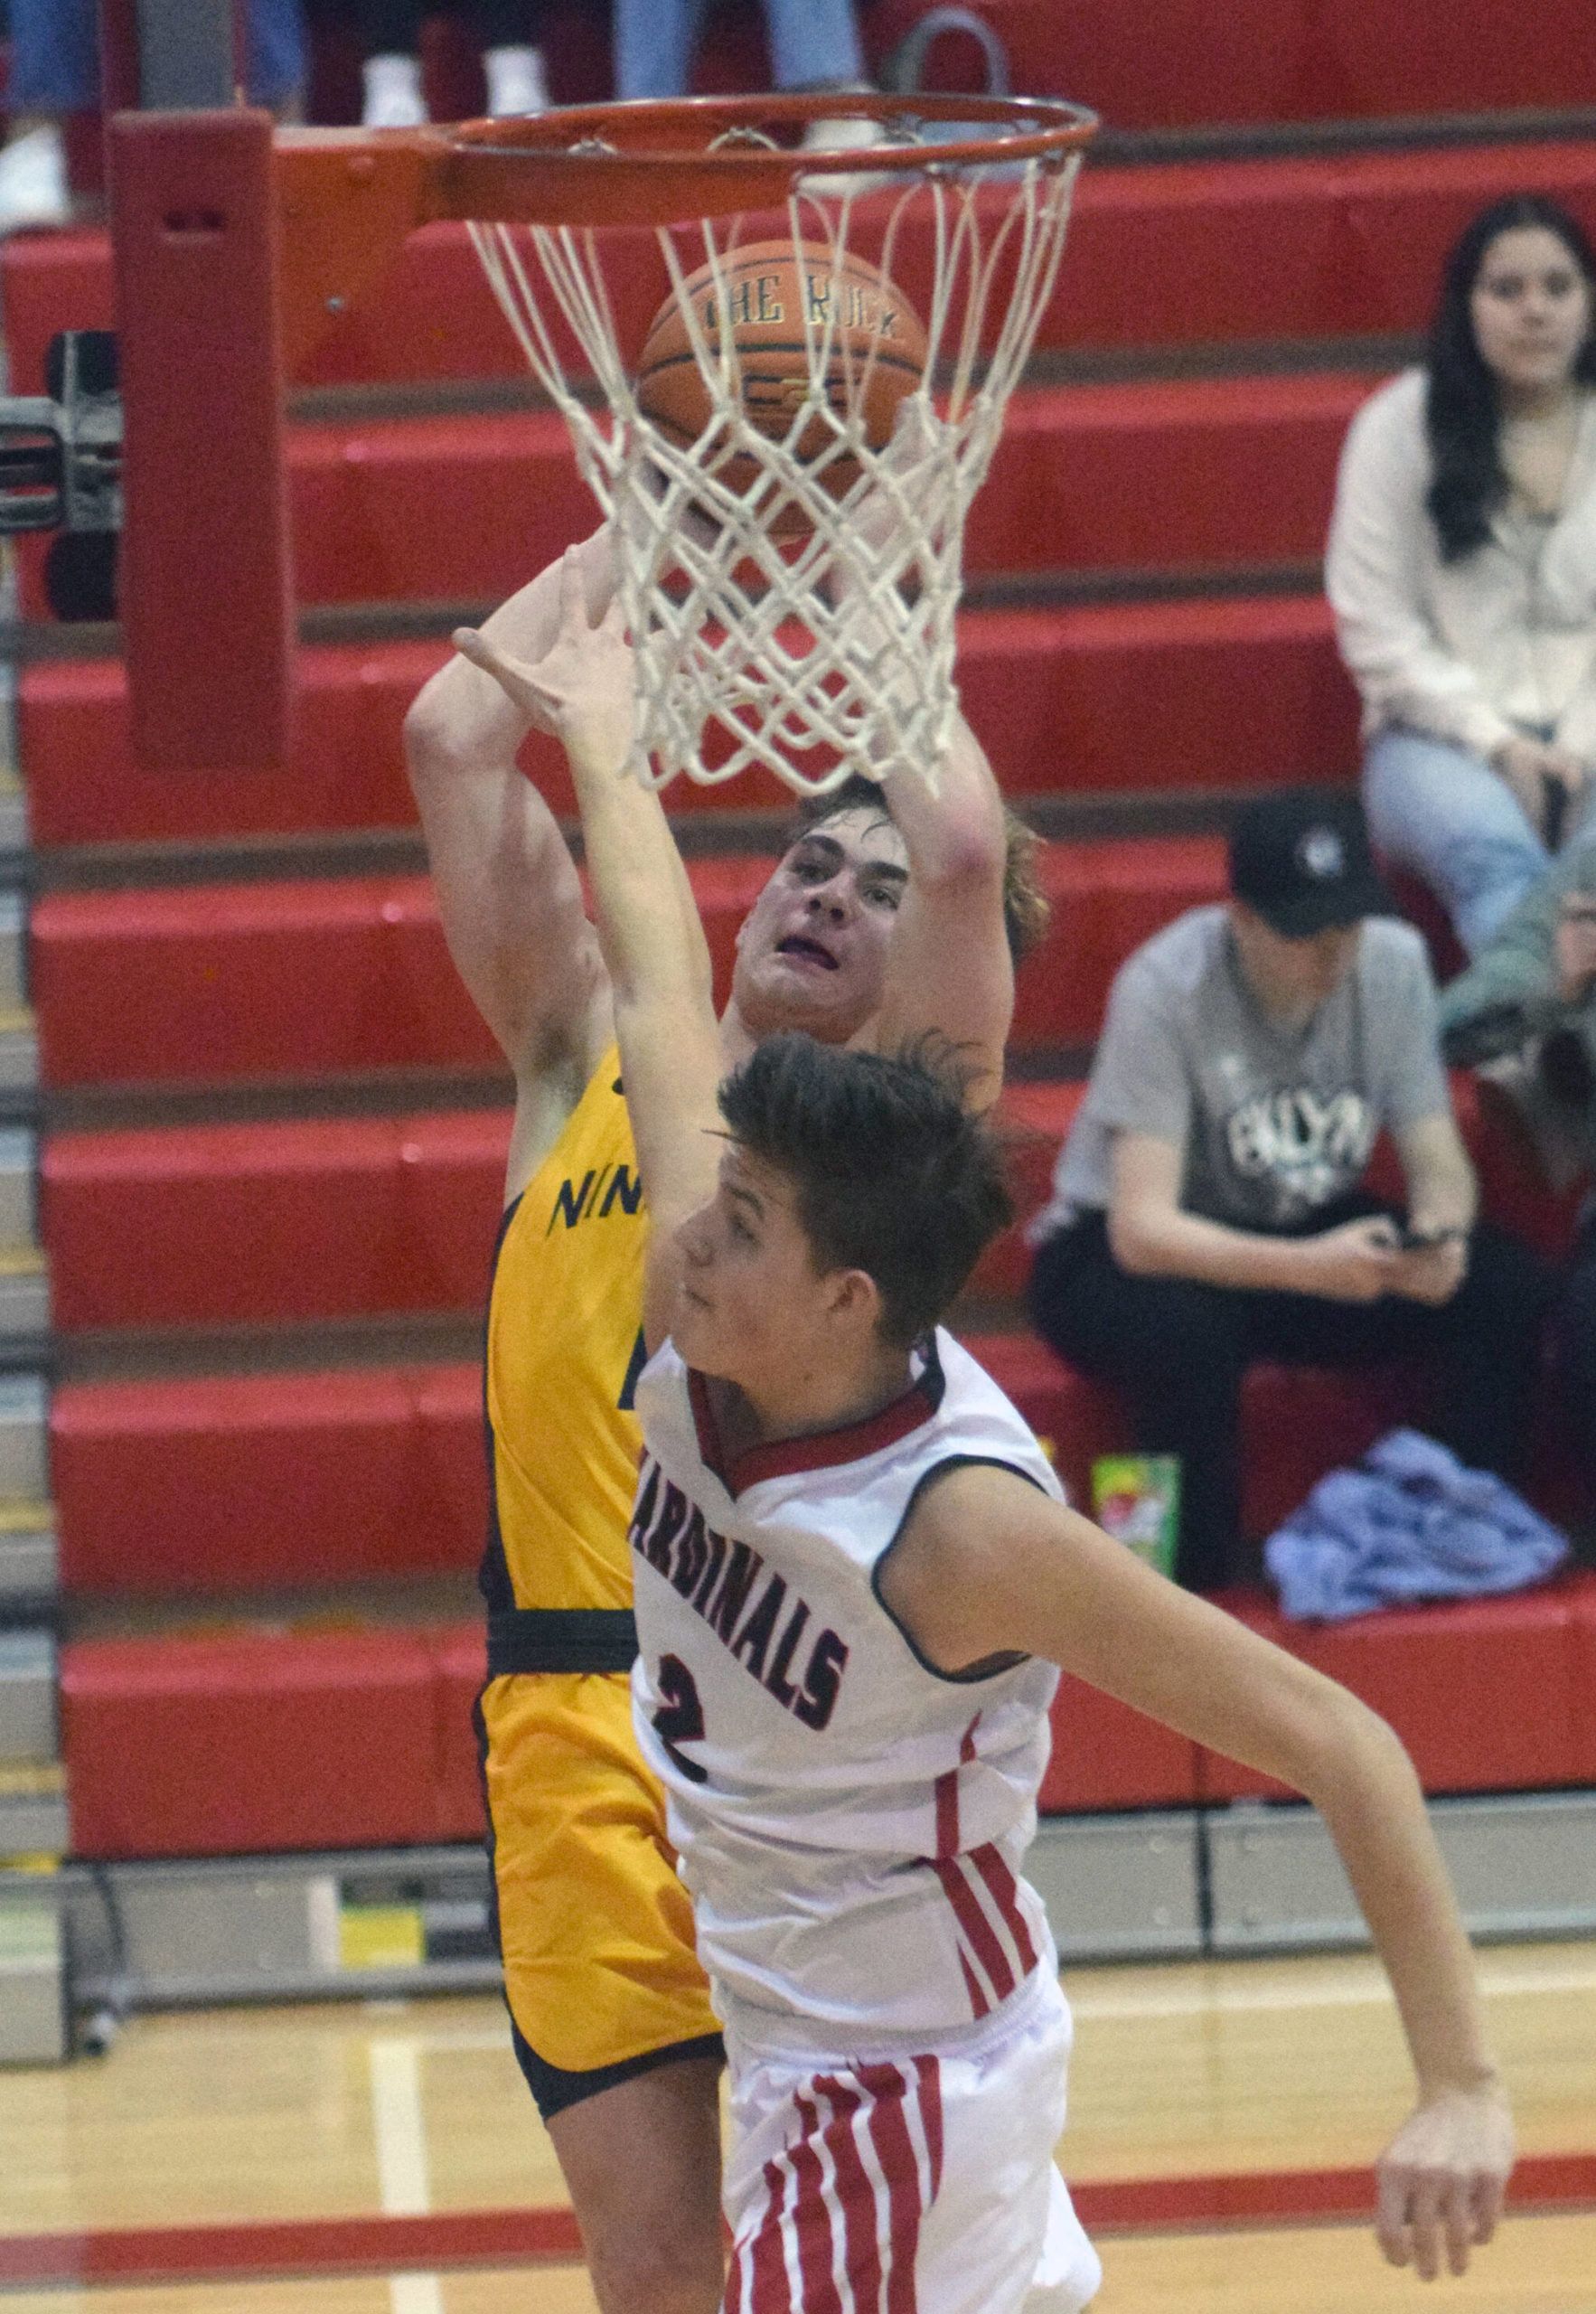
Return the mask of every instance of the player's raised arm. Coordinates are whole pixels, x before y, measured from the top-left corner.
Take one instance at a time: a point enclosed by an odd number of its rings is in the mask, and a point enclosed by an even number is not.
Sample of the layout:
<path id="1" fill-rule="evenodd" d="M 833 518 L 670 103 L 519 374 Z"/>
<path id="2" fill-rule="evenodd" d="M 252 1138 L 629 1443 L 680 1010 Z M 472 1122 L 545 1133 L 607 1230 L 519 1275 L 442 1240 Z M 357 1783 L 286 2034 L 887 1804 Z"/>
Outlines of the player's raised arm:
<path id="1" fill-rule="evenodd" d="M 655 1315 L 668 1310 L 674 1285 L 676 1226 L 714 1194 L 720 1149 L 716 1095 L 722 1066 L 708 948 L 690 888 L 658 796 L 630 772 L 634 719 L 634 670 L 618 603 L 612 603 L 597 625 L 589 623 L 577 552 L 567 556 L 560 584 L 560 622 L 551 647 L 535 666 L 510 658 L 481 635 L 464 630 L 455 637 L 462 653 L 558 735 L 566 749 L 577 795 L 598 937 L 608 973 L 625 1091 L 652 1224 L 646 1329 L 652 1344 L 668 1329 Z"/>
<path id="2" fill-rule="evenodd" d="M 456 655 L 427 682 L 408 711 L 404 731 L 407 766 L 422 821 L 445 932 L 456 967 L 515 1072 L 523 1093 L 551 1069 L 568 1068 L 577 1091 L 609 1038 L 603 970 L 574 864 L 549 806 L 518 768 L 517 753 L 534 722 L 548 728 L 545 714 L 529 699 L 515 699 L 479 667 Z M 559 629 L 562 557 L 493 613 L 482 630 L 494 647 L 524 663 L 536 663 L 550 650 Z M 596 617 L 606 608 L 614 584 L 607 531 L 600 530 L 577 550 L 589 611 Z"/>
<path id="3" fill-rule="evenodd" d="M 991 1105 L 1001 1090 L 1004 1049 L 1014 1008 L 1013 967 L 1004 914 L 1008 835 L 1003 802 L 986 755 L 962 715 L 958 714 L 944 760 L 933 767 L 935 786 L 915 769 L 897 768 L 882 781 L 888 807 L 907 850 L 910 875 L 897 924 L 876 1046 L 887 1052 L 931 1030 L 939 1030 L 962 1048 L 974 1070 L 968 1098 L 977 1110 Z M 898 489 L 883 484 L 869 494 L 853 525 L 867 541 L 914 514 L 915 467 L 925 454 L 924 412 L 911 397 L 900 406 L 887 460 L 898 467 Z M 850 605 L 860 648 L 869 648 L 879 633 L 872 606 L 861 594 Z M 845 565 L 838 575 L 844 596 L 849 592 Z M 900 503 L 899 490 L 908 492 L 908 509 Z"/>
<path id="4" fill-rule="evenodd" d="M 913 772 L 898 769 L 882 785 L 908 855 L 909 874 L 894 933 L 876 1042 L 881 1050 L 891 1051 L 933 1029 L 949 1037 L 975 1072 L 968 1093 L 972 1107 L 988 1107 L 1001 1091 L 1004 1051 L 1014 1007 L 1014 977 L 1004 910 L 1008 840 L 1002 800 L 984 752 L 961 715 L 934 791 Z"/>
<path id="5" fill-rule="evenodd" d="M 1411 1762 L 1390 1727 L 1349 1693 L 1211 1605 L 1154 1575 L 1123 1547 L 1010 1472 L 989 1467 L 953 1468 L 924 1491 L 878 1580 L 881 1597 L 930 1662 L 949 1672 L 1009 1649 L 1046 1658 L 1146 1715 L 1306 1794 L 1326 1820 L 1391 1980 L 1417 2075 L 1420 2102 L 1378 2163 L 1378 2238 L 1388 2259 L 1432 2277 L 1444 2260 L 1457 2272 L 1494 2228 L 1512 2161 L 1511 2114 L 1486 2046 L 1469 1950 Z"/>

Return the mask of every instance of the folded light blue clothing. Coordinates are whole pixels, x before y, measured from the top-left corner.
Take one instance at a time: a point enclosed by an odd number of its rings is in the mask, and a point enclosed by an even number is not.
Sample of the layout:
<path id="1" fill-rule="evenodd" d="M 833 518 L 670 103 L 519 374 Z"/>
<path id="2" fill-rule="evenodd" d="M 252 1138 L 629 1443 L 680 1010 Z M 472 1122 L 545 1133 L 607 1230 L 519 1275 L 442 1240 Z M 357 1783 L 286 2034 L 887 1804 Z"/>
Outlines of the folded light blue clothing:
<path id="1" fill-rule="evenodd" d="M 1467 1468 L 1445 1447 L 1413 1429 L 1396 1429 L 1379 1440 L 1356 1468 L 1330 1472 L 1264 1547 L 1265 1564 L 1280 1592 L 1282 1613 L 1294 1619 L 1340 1620 L 1388 1604 L 1507 1593 L 1546 1578 L 1569 1553 L 1567 1540 L 1494 1474 Z"/>

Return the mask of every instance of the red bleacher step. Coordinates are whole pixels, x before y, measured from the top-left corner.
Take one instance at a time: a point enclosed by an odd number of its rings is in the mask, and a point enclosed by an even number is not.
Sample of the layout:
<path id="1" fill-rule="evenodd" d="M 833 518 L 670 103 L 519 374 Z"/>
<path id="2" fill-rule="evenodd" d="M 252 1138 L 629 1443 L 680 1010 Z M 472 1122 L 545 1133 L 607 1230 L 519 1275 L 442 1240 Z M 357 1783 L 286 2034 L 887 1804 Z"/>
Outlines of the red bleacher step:
<path id="1" fill-rule="evenodd" d="M 57 1330 L 307 1321 L 388 1312 L 466 1309 L 483 1303 L 502 1200 L 512 1115 L 507 1108 L 401 1116 L 53 1134 L 41 1160 L 42 1225 L 51 1253 L 52 1315 Z M 1058 1138 L 1082 1087 L 1022 1085 L 1010 1089 L 1005 1109 L 1022 1139 L 1010 1162 L 1023 1220 L 1044 1199 Z M 1015 1293 L 1028 1265 L 1018 1222 L 988 1250 L 971 1284 L 977 1293 Z"/>
<path id="2" fill-rule="evenodd" d="M 1433 1792 L 1532 1789 L 1588 1782 L 1596 1727 L 1596 1687 L 1589 1679 L 1596 1623 L 1596 1577 L 1586 1572 L 1507 1597 L 1462 1601 L 1437 1607 L 1392 1608 L 1326 1626 L 1291 1623 L 1270 1598 L 1257 1593 L 1226 1595 L 1223 1603 L 1250 1626 L 1347 1686 L 1389 1721 L 1408 1749 L 1425 1790 Z M 1286 1788 L 1231 1760 L 1203 1751 L 1198 1757 L 1198 1792 L 1206 1800 L 1283 1795 Z"/>
<path id="3" fill-rule="evenodd" d="M 73 1852 L 86 1858 L 288 1852 L 473 1839 L 483 1830 L 469 1706 L 485 1669 L 480 1624 L 331 1632 L 234 1630 L 205 1636 L 68 1642 L 61 1651 L 62 1748 L 68 1769 Z M 1428 1792 L 1543 1788 L 1588 1781 L 1596 1757 L 1596 1685 L 1586 1676 L 1596 1656 L 1596 1579 L 1588 1575 L 1519 1597 L 1389 1612 L 1325 1630 L 1286 1624 L 1263 1595 L 1237 1594 L 1225 1603 L 1254 1628 L 1341 1679 L 1391 1720 L 1408 1745 Z M 1264 1789 L 1257 1778 L 1077 1682 L 1064 1680 L 1053 1710 L 1054 1750 L 1039 1799 L 1045 1813 L 1189 1804 Z"/>
<path id="4" fill-rule="evenodd" d="M 56 1134 L 46 1141 L 41 1162 L 42 1228 L 50 1248 L 54 1323 L 65 1333 L 90 1328 L 246 1323 L 480 1306 L 503 1195 L 511 1112 L 491 1109 L 408 1116 Z M 971 1279 L 971 1293 L 988 1300 L 1018 1298 L 1030 1267 L 1023 1228 L 1047 1198 L 1054 1160 L 1085 1089 L 1075 1081 L 1011 1084 L 1003 1100 L 1018 1218 L 985 1252 Z M 1544 1187 L 1526 1146 L 1480 1103 L 1475 1078 L 1457 1071 L 1451 1084 L 1460 1125 L 1480 1179 L 1485 1212 L 1558 1258 L 1568 1251 L 1581 1202 L 1577 1189 L 1554 1197 Z M 1378 1192 L 1401 1199 L 1400 1168 L 1383 1144 L 1373 1180 Z"/>
<path id="5" fill-rule="evenodd" d="M 1026 92 L 1064 94 L 1094 107 L 1114 128 L 1487 111 L 1496 108 L 1558 107 L 1596 89 L 1596 36 L 1581 0 L 1548 0 L 1535 42 L 1516 37 L 1511 15 L 1484 0 L 1420 0 L 1398 12 L 1383 0 L 1229 0 L 1222 11 L 1189 13 L 1164 0 L 1075 0 L 1063 11 L 1055 0 L 975 0 L 975 6 L 1008 48 L 1012 86 Z M 876 63 L 925 14 L 924 0 L 876 0 L 861 17 L 871 61 Z M 960 89 L 985 85 L 973 42 L 949 34 L 934 47 L 929 62 Z"/>
<path id="6" fill-rule="evenodd" d="M 1323 548 L 1341 438 L 1351 417 L 1375 381 L 1366 376 L 1307 375 L 1028 390 L 1017 396 L 965 534 L 966 580 L 993 573 L 1316 560 Z M 597 509 L 578 475 L 564 421 L 550 412 L 293 428 L 288 438 L 296 594 L 306 604 L 407 598 L 502 599 L 594 525 Z M 17 541 L 23 605 L 32 616 L 45 616 L 42 535 Z"/>
<path id="7" fill-rule="evenodd" d="M 480 1628 L 441 1627 L 277 1632 L 243 1629 L 210 1636 L 70 1642 L 61 1651 L 61 1707 L 74 1853 L 89 1858 L 142 1858 L 305 1851 L 472 1839 L 483 1830 L 469 1708 L 484 1661 Z"/>
<path id="8" fill-rule="evenodd" d="M 479 1369 L 472 1364 L 62 1385 L 52 1403 L 52 1463 L 65 1586 L 75 1593 L 208 1591 L 470 1569 L 479 1555 L 485 1517 Z M 1403 1368 L 1345 1374 L 1260 1364 L 1249 1372 L 1243 1398 L 1246 1531 L 1262 1536 L 1283 1520 L 1327 1470 L 1356 1460 L 1385 1428 L 1422 1416 L 1427 1402 L 1420 1379 Z M 1092 1459 L 1131 1445 L 1124 1414 L 1114 1395 L 1068 1369 L 1030 1334 L 1015 1333 L 972 1336 L 971 1345 L 1048 1445 L 1075 1501 L 1089 1505 Z"/>
<path id="9" fill-rule="evenodd" d="M 493 1068 L 501 1056 L 447 957 L 429 879 L 410 877 L 45 894 L 33 916 L 33 983 L 44 1079 L 51 1085 L 273 1077 L 399 1067 Z M 1192 838 L 1048 847 L 1043 870 L 1055 911 L 1047 939 L 1020 974 L 1015 1033 L 1019 1041 L 1056 1043 L 1093 1038 L 1113 970 L 1131 949 L 1185 908 L 1216 896 L 1224 884 L 1223 846 L 1217 839 Z M 690 863 L 722 994 L 729 978 L 737 929 L 771 870 L 768 857 L 738 853 Z"/>
<path id="10" fill-rule="evenodd" d="M 487 1518 L 480 1369 L 473 1363 L 61 1386 L 53 1395 L 51 1417 L 52 1491 L 58 1508 L 63 1587 L 75 1594 L 218 1592 L 431 1574 L 476 1566 Z"/>
<path id="11" fill-rule="evenodd" d="M 1357 698 L 1337 659 L 1328 607 L 1316 596 L 1150 601 L 1066 609 L 968 612 L 959 623 L 959 678 L 963 706 L 1006 791 L 1016 796 L 1239 785 L 1350 776 L 1357 762 Z M 299 740 L 288 767 L 275 776 L 196 772 L 179 779 L 139 770 L 130 757 L 123 672 L 116 662 L 35 662 L 20 680 L 19 728 L 34 842 L 42 845 L 401 825 L 415 819 L 401 758 L 400 725 L 416 691 L 447 655 L 446 644 L 391 643 L 303 650 Z M 699 814 L 791 803 L 786 790 L 766 773 L 709 787 L 680 778 L 668 790 L 671 811 Z M 558 813 L 575 811 L 564 761 L 553 741 L 533 734 L 522 760 Z"/>
<path id="12" fill-rule="evenodd" d="M 317 1320 L 385 1311 L 466 1309 L 483 1302 L 503 1194 L 511 1112 L 493 1109 L 414 1115 L 53 1135 L 41 1162 L 42 1228 L 51 1250 L 52 1316 L 58 1330 Z"/>
<path id="13" fill-rule="evenodd" d="M 1596 226 L 1596 154 L 1588 144 L 1550 142 L 1088 170 L 1080 183 L 1064 266 L 1039 335 L 1044 349 L 1171 345 L 1422 331 L 1429 325 L 1443 256 L 1470 218 L 1492 198 L 1520 191 L 1550 193 Z M 436 224 L 413 236 L 391 272 L 334 325 L 313 359 L 307 382 L 335 383 L 524 374 L 524 361 L 487 287 L 463 226 Z M 0 261 L 0 295 L 15 390 L 40 391 L 45 347 L 61 326 L 113 326 L 108 244 L 100 233 L 11 239 Z M 658 259 L 644 244 L 616 269 L 619 343 L 628 353 L 640 347 L 662 287 Z"/>

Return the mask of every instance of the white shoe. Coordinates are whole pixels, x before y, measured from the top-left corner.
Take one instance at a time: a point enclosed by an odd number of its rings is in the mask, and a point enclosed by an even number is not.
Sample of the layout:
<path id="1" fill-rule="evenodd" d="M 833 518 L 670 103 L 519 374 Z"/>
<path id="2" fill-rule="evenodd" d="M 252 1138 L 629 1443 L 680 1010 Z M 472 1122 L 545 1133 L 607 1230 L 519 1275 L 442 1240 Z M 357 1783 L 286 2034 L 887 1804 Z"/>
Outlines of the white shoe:
<path id="1" fill-rule="evenodd" d="M 872 119 L 853 117 L 821 118 L 810 121 L 802 138 L 803 149 L 813 151 L 845 151 L 869 147 L 881 141 L 881 126 Z"/>
<path id="2" fill-rule="evenodd" d="M 46 123 L 25 132 L 0 150 L 0 235 L 21 230 L 66 226 L 71 220 L 71 203 L 67 180 L 64 146 L 61 130 L 54 123 Z"/>
<path id="3" fill-rule="evenodd" d="M 538 115 L 550 108 L 542 53 L 537 47 L 516 45 L 490 49 L 483 55 L 489 116 L 497 118 Z"/>
<path id="4" fill-rule="evenodd" d="M 361 125 L 369 128 L 407 128 L 427 125 L 429 116 L 423 92 L 419 58 L 399 52 L 375 54 L 367 60 L 362 70 L 364 94 Z"/>
<path id="5" fill-rule="evenodd" d="M 874 119 L 841 116 L 819 118 L 807 124 L 802 141 L 803 149 L 812 152 L 836 152 L 863 150 L 888 141 L 881 125 Z M 861 195 L 886 188 L 898 181 L 893 174 L 885 171 L 829 174 L 802 180 L 806 193 L 828 193 L 839 197 Z"/>

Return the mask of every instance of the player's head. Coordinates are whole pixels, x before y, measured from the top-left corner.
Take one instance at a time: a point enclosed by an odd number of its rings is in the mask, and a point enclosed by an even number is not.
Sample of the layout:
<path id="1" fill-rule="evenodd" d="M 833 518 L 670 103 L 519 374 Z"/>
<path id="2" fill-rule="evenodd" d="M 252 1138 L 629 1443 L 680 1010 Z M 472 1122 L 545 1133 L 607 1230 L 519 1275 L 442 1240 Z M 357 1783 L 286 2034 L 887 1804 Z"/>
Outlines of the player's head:
<path id="1" fill-rule="evenodd" d="M 806 1373 L 840 1373 L 887 1350 L 906 1350 L 941 1317 L 989 1240 L 1012 1215 L 1000 1155 L 988 1127 L 967 1113 L 955 1055 L 930 1039 L 895 1058 L 830 1046 L 801 1033 L 768 1038 L 723 1085 L 718 1100 L 729 1136 L 715 1198 L 679 1232 L 685 1274 L 671 1331 L 687 1361 L 760 1394 L 776 1394 Z"/>
<path id="2" fill-rule="evenodd" d="M 803 804 L 780 863 L 739 932 L 734 994 L 746 1023 L 758 1035 L 799 1027 L 831 1042 L 846 1042 L 866 1023 L 881 1003 L 893 922 L 908 878 L 907 852 L 878 785 L 857 774 L 838 789 Z M 1011 955 L 1017 964 L 1038 944 L 1047 927 L 1049 908 L 1037 875 L 1038 840 L 1017 815 L 1006 810 L 1005 926 Z"/>

